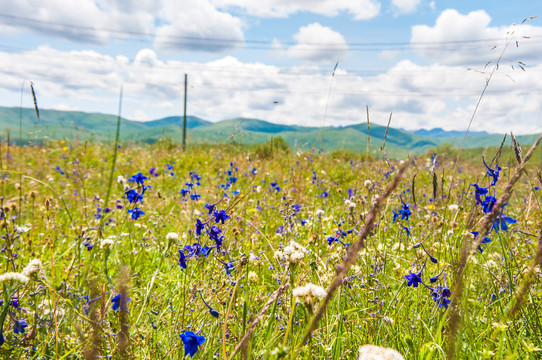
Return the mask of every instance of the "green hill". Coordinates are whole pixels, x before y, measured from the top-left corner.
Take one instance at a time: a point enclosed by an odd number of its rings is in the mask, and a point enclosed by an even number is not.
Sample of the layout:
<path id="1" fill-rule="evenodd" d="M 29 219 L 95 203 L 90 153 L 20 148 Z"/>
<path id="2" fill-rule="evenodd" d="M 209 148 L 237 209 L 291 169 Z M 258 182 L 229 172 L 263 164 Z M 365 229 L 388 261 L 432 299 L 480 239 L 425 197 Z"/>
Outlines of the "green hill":
<path id="1" fill-rule="evenodd" d="M 201 144 L 206 143 L 217 144 L 224 143 L 259 144 L 280 136 L 294 149 L 303 151 L 322 148 L 326 150 L 344 150 L 363 153 L 367 150 L 368 132 L 366 123 L 339 127 L 307 127 L 272 123 L 258 119 L 240 118 L 211 122 L 192 116 L 187 116 L 187 136 L 189 144 Z M 23 142 L 37 143 L 53 139 L 72 141 L 77 139 L 84 141 L 111 141 L 115 136 L 117 119 L 115 115 L 74 111 L 40 110 L 40 120 L 37 119 L 34 109 L 22 109 L 22 134 Z M 411 132 L 390 127 L 387 133 L 386 142 L 386 152 L 393 157 L 403 157 L 407 154 L 419 154 L 443 144 L 450 144 L 454 147 L 459 147 L 464 139 L 460 132 L 437 129 Z M 152 143 L 165 138 L 180 142 L 182 135 L 182 117 L 172 116 L 143 123 L 122 118 L 121 124 L 121 140 Z M 9 132 L 11 141 L 18 141 L 20 108 L 0 107 L 0 138 L 6 138 Z M 466 149 L 491 147 L 498 146 L 502 140 L 502 135 L 494 134 L 472 133 L 464 144 Z M 378 151 L 386 135 L 386 127 L 371 123 L 369 131 L 372 151 Z M 531 145 L 538 135 L 517 136 L 521 145 Z M 434 134 L 430 136 L 422 134 Z"/>

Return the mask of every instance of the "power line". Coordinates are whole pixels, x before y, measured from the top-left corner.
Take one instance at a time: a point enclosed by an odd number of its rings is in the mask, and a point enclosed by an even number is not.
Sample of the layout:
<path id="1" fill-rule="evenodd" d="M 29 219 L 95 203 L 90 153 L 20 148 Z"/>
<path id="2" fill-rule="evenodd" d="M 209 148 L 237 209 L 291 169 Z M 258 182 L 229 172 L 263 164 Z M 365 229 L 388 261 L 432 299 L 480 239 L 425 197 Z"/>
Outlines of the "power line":
<path id="1" fill-rule="evenodd" d="M 203 64 L 185 64 L 168 62 L 170 63 L 156 64 L 152 64 L 152 71 L 181 71 L 188 72 L 209 73 L 231 74 L 237 77 L 245 77 L 254 78 L 255 74 L 261 78 L 266 76 L 273 77 L 288 77 L 293 76 L 298 77 L 320 75 L 327 75 L 330 69 L 320 69 L 316 68 L 306 69 L 294 69 L 287 67 L 278 67 L 261 64 L 266 67 L 273 67 L 267 69 L 253 68 L 246 66 L 242 68 L 233 68 L 224 66 Z M 466 68 L 456 66 L 448 69 L 434 68 L 428 68 L 417 70 L 400 69 L 402 70 L 392 69 L 343 68 L 339 69 L 347 73 L 336 73 L 335 77 L 366 76 L 374 76 L 382 74 L 397 76 L 432 76 L 436 74 L 456 74 L 461 75 L 470 72 Z M 0 48 L 22 51 L 35 51 L 36 49 L 25 48 L 0 44 Z M 68 60 L 66 54 L 47 54 L 47 58 L 56 58 L 64 61 Z M 74 60 L 81 61 L 80 57 L 84 57 L 85 53 L 79 52 L 74 56 Z M 96 62 L 96 58 L 88 56 L 88 61 Z M 133 63 L 136 59 L 126 57 L 127 60 Z M 114 57 L 110 56 L 111 60 L 114 61 Z M 511 61 L 511 58 L 503 61 Z"/>
<path id="2" fill-rule="evenodd" d="M 87 35 L 89 36 L 97 32 L 140 37 L 145 37 L 162 38 L 183 41 L 195 41 L 191 44 L 204 43 L 208 43 L 207 46 L 226 43 L 233 45 L 255 44 L 272 46 L 275 41 L 250 39 L 243 40 L 227 38 L 208 37 L 204 37 L 184 35 L 176 35 L 158 34 L 155 32 L 135 31 L 121 30 L 109 28 L 97 28 L 89 26 L 79 25 L 50 21 L 42 20 L 14 15 L 10 14 L 0 13 L 0 18 L 7 19 L 8 23 L 29 23 L 58 27 L 75 29 L 88 32 L 85 34 L 80 32 L 74 35 L 81 36 Z M 486 38 L 484 39 L 455 40 L 420 42 L 351 42 L 347 44 L 349 51 L 378 51 L 391 48 L 398 50 L 423 49 L 442 49 L 443 46 L 460 45 L 469 45 L 474 46 L 483 43 L 493 43 L 503 41 L 503 38 Z M 318 50 L 323 51 L 335 51 L 343 49 L 344 45 L 328 45 L 324 47 L 321 43 L 312 43 L 302 43 L 303 46 L 308 46 L 310 51 Z M 253 49 L 257 50 L 266 49 L 270 47 L 254 46 L 244 46 L 243 49 Z M 296 42 L 286 41 L 281 41 L 280 44 L 289 46 L 300 45 Z M 162 43 L 175 45 L 179 43 L 172 41 L 163 41 Z M 534 37 L 530 40 L 539 39 L 539 37 Z"/>

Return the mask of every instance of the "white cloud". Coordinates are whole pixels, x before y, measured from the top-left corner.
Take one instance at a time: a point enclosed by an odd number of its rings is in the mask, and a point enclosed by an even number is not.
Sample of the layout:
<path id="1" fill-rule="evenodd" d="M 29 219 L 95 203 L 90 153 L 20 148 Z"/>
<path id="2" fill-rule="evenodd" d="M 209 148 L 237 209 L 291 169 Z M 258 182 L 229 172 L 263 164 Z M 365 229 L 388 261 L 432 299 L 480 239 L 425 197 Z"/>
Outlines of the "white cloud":
<path id="1" fill-rule="evenodd" d="M 118 35 L 117 31 L 146 32 L 152 30 L 153 16 L 146 11 L 125 11 L 120 7 L 121 1 L 107 1 L 81 0 L 75 1 L 53 0 L 44 1 L 40 0 L 34 0 L 20 1 L 0 0 L 0 6 L 8 16 L 0 18 L 2 28 L 14 30 L 29 30 L 35 33 L 49 35 L 81 42 L 94 43 L 104 43 L 111 37 Z"/>
<path id="2" fill-rule="evenodd" d="M 505 62 L 500 65 L 505 65 L 507 59 L 527 62 L 531 60 L 539 61 L 539 55 L 542 51 L 542 43 L 539 39 L 542 35 L 542 27 L 527 25 L 520 25 L 504 27 L 490 27 L 491 17 L 483 10 L 473 11 L 466 15 L 460 14 L 457 10 L 449 9 L 441 13 L 433 27 L 425 25 L 417 25 L 412 27 L 411 45 L 421 55 L 431 61 L 435 61 L 444 64 L 484 64 L 490 61 L 496 61 L 502 52 L 507 38 L 519 39 L 519 47 L 516 47 L 515 40 L 512 41 L 505 54 Z M 523 39 L 522 36 L 530 36 L 534 39 Z"/>
<path id="3" fill-rule="evenodd" d="M 69 107 L 91 112 L 116 113 L 118 108 L 118 93 L 120 84 L 124 83 L 123 115 L 137 119 L 157 118 L 181 113 L 184 73 L 188 73 L 188 113 L 213 121 L 241 116 L 257 118 L 278 123 L 320 126 L 326 105 L 330 83 L 330 72 L 323 73 L 314 65 L 305 65 L 289 68 L 281 68 L 260 63 L 246 63 L 230 56 L 204 63 L 161 60 L 152 49 L 143 49 L 132 59 L 111 56 L 89 51 L 75 51 L 65 52 L 46 47 L 41 47 L 36 50 L 15 54 L 0 52 L 0 99 L 17 99 L 23 79 L 31 79 L 37 88 L 39 107 L 63 109 Z M 409 61 L 401 61 L 385 73 L 369 77 L 363 77 L 340 68 L 336 71 L 331 90 L 326 123 L 330 125 L 347 125 L 362 122 L 365 105 L 369 105 L 372 120 L 385 126 L 390 112 L 393 112 L 392 126 L 409 129 L 437 127 L 448 129 L 464 129 L 467 125 L 474 106 L 485 84 L 487 75 L 465 70 L 463 66 L 438 65 L 419 65 Z M 528 132 L 538 127 L 539 117 L 542 112 L 542 87 L 538 81 L 542 76 L 542 64 L 529 68 L 526 72 L 501 69 L 495 73 L 473 124 L 473 130 Z M 506 75 L 512 75 L 514 83 Z"/>
<path id="4" fill-rule="evenodd" d="M 256 1 L 252 0 L 212 0 L 213 4 L 220 8 L 228 9 L 235 8 L 240 8 L 246 11 L 250 15 L 261 17 L 286 17 L 301 12 L 308 12 L 332 17 L 344 12 L 349 13 L 356 20 L 365 20 L 373 18 L 379 14 L 381 6 L 379 1 L 373 0 L 321 0 L 317 1 L 313 0 L 260 0 Z"/>
<path id="5" fill-rule="evenodd" d="M 137 109 L 133 111 L 132 111 L 131 115 L 127 116 L 132 120 L 139 121 L 143 121 L 152 120 L 152 118 L 148 115 L 141 109 Z"/>
<path id="6" fill-rule="evenodd" d="M 398 14 L 411 14 L 417 11 L 418 8 L 421 2 L 421 0 L 392 0 L 392 4 L 395 8 Z"/>
<path id="7" fill-rule="evenodd" d="M 176 50 L 180 49 L 201 50 L 211 52 L 217 52 L 238 47 L 243 44 L 244 38 L 242 28 L 243 24 L 240 19 L 225 12 L 218 11 L 208 0 L 188 1 L 167 0 L 160 12 L 160 17 L 168 23 L 157 28 L 155 46 L 158 50 Z M 202 42 L 202 38 L 207 39 Z"/>
<path id="8" fill-rule="evenodd" d="M 301 27 L 293 37 L 298 43 L 287 50 L 288 57 L 301 59 L 319 63 L 328 62 L 335 62 L 344 57 L 348 51 L 348 47 L 344 38 L 340 33 L 335 31 L 328 27 L 324 27 L 318 23 L 314 23 Z"/>
<path id="9" fill-rule="evenodd" d="M 183 49 L 215 52 L 238 47 L 243 43 L 242 21 L 238 18 L 218 10 L 207 0 L 192 1 L 188 0 L 140 0 L 79 0 L 75 1 L 55 0 L 34 0 L 20 1 L 0 0 L 0 6 L 8 15 L 0 17 L 0 30 L 8 33 L 27 31 L 83 43 L 91 43 L 104 44 L 113 39 L 135 38 L 139 40 L 154 39 L 156 48 L 163 50 L 176 50 Z"/>

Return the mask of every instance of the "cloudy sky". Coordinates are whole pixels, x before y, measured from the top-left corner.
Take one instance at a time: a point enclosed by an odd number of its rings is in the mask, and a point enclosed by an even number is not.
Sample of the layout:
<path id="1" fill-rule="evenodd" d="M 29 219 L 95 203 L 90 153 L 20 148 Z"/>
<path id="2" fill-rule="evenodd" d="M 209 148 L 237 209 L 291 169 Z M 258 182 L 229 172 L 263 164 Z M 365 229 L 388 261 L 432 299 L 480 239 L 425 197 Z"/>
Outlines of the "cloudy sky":
<path id="1" fill-rule="evenodd" d="M 19 106 L 22 84 L 35 83 L 40 108 L 117 113 L 119 87 L 124 86 L 123 117 L 143 121 L 182 113 L 184 73 L 188 74 L 188 113 L 212 121 L 237 117 L 253 117 L 277 123 L 322 126 L 327 107 L 326 125 L 341 126 L 367 121 L 365 107 L 369 106 L 372 121 L 384 125 L 393 111 L 392 127 L 411 129 L 440 127 L 450 130 L 465 129 L 487 81 L 491 77 L 472 128 L 493 132 L 538 133 L 542 131 L 542 19 L 538 17 L 522 23 L 524 19 L 538 15 L 540 1 L 522 0 L 462 1 L 424 0 L 27 0 L 22 1 L 0 0 L 0 106 Z M 32 107 L 31 99 L 27 94 L 23 99 L 24 106 Z"/>

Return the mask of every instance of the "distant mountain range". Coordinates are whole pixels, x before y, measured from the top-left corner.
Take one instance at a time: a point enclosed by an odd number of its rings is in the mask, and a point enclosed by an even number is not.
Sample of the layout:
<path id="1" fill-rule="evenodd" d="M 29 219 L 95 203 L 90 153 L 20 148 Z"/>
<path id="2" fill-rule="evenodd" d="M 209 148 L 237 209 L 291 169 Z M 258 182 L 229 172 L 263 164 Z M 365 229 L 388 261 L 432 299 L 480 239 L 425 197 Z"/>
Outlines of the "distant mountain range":
<path id="1" fill-rule="evenodd" d="M 281 137 L 287 141 L 291 147 L 306 150 L 313 148 L 323 148 L 327 150 L 346 150 L 365 153 L 368 139 L 366 123 L 339 127 L 310 127 L 276 124 L 257 119 L 239 118 L 212 122 L 192 116 L 187 116 L 187 137 L 189 143 L 225 143 L 233 141 L 245 144 L 255 144 L 267 142 L 272 137 Z M 34 109 L 24 108 L 22 113 L 23 141 L 38 142 L 48 139 L 56 139 L 70 141 L 77 139 L 81 141 L 90 140 L 102 141 L 114 139 L 116 128 L 116 115 L 40 109 L 40 120 L 37 119 Z M 439 129 L 409 131 L 389 128 L 386 141 L 386 150 L 390 156 L 401 156 L 406 153 L 419 154 L 437 146 L 447 143 L 457 147 L 463 140 L 464 132 Z M 182 117 L 173 116 L 145 122 L 132 121 L 123 118 L 121 122 L 121 137 L 123 141 L 155 142 L 164 137 L 180 142 L 182 135 Z M 0 138 L 5 139 L 9 131 L 12 142 L 18 140 L 20 108 L 0 107 Z M 469 133 L 465 148 L 475 148 L 500 145 L 503 135 L 483 132 Z M 386 130 L 384 126 L 370 124 L 370 131 L 371 150 L 378 150 L 383 143 Z M 521 145 L 529 145 L 535 142 L 537 135 L 518 136 Z"/>

